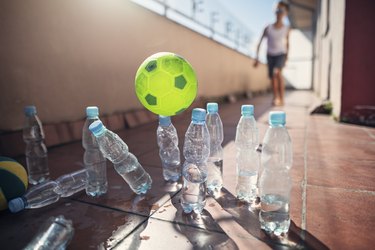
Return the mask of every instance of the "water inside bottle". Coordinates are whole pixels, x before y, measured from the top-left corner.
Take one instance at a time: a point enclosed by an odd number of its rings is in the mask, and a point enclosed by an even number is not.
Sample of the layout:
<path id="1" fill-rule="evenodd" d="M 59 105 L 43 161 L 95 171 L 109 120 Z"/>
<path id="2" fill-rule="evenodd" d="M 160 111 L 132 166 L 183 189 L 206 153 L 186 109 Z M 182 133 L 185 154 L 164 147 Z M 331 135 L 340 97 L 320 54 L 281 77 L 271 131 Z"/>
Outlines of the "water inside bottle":
<path id="1" fill-rule="evenodd" d="M 151 187 L 152 181 L 148 173 L 146 173 L 144 169 L 139 165 L 139 166 L 128 167 L 124 165 L 120 164 L 114 166 L 116 170 L 128 184 L 133 191 L 138 194 L 145 194 Z"/>
<path id="2" fill-rule="evenodd" d="M 87 170 L 87 180 L 86 193 L 93 197 L 98 196 L 99 196 L 106 193 L 108 185 L 106 171 L 106 166 L 104 161 L 104 165 L 103 167 L 103 162 L 99 162 L 95 164 L 85 165 L 85 166 Z"/>
<path id="3" fill-rule="evenodd" d="M 258 175 L 257 171 L 241 170 L 240 170 L 237 176 L 237 183 L 236 190 L 237 198 L 244 201 L 249 202 L 251 202 L 255 200 L 257 196 L 257 183 Z"/>
<path id="4" fill-rule="evenodd" d="M 181 175 L 181 171 L 180 162 L 178 161 L 172 161 L 174 162 L 167 163 L 163 163 L 163 176 L 166 181 L 171 181 L 175 182 L 178 181 Z"/>
<path id="5" fill-rule="evenodd" d="M 35 185 L 39 183 L 41 183 L 47 180 L 49 180 L 49 175 L 48 160 L 47 155 L 43 156 L 27 156 L 26 158 L 28 173 L 28 177 L 29 183 Z"/>
<path id="6" fill-rule="evenodd" d="M 272 232 L 276 235 L 280 235 L 288 232 L 290 224 L 289 205 L 289 199 L 283 196 L 276 194 L 268 194 L 261 197 L 261 210 L 259 214 L 259 218 L 262 229 L 268 232 Z"/>
<path id="7" fill-rule="evenodd" d="M 210 159 L 207 163 L 208 175 L 207 180 L 207 184 L 208 194 L 212 194 L 221 190 L 223 183 L 222 173 L 223 173 L 223 159 L 216 161 L 210 161 Z"/>
<path id="8" fill-rule="evenodd" d="M 183 187 L 181 200 L 181 204 L 183 209 L 185 213 L 189 213 L 193 211 L 196 213 L 201 213 L 205 205 L 206 199 L 206 183 L 207 175 L 205 171 L 201 171 L 198 167 L 191 163 L 190 165 L 183 174 Z"/>

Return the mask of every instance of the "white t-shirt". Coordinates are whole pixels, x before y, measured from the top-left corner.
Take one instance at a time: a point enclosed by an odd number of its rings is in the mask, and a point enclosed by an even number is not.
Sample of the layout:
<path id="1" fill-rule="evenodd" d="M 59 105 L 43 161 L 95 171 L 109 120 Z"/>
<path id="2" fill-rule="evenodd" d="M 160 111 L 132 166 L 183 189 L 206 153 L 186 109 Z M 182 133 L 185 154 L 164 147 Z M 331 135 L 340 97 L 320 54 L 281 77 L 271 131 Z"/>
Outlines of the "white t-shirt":
<path id="1" fill-rule="evenodd" d="M 267 47 L 267 54 L 273 56 L 277 55 L 286 54 L 287 50 L 286 41 L 289 29 L 289 26 L 285 25 L 284 25 L 280 28 L 275 28 L 273 24 L 271 24 L 266 27 Z"/>

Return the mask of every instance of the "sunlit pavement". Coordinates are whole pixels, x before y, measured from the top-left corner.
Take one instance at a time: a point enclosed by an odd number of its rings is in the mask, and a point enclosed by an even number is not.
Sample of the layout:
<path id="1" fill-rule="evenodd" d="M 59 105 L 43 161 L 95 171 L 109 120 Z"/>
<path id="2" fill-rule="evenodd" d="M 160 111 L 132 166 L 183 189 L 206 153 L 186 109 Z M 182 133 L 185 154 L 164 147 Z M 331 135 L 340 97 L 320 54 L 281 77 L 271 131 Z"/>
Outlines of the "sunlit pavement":
<path id="1" fill-rule="evenodd" d="M 0 213 L 0 240 L 2 249 L 21 249 L 31 240 L 37 229 L 48 217 L 62 214 L 73 221 L 75 236 L 67 249 L 113 248 L 124 249 L 265 249 L 273 248 L 350 249 L 369 249 L 375 236 L 375 215 L 372 211 L 375 205 L 375 129 L 371 128 L 337 123 L 328 115 L 309 115 L 312 108 L 318 103 L 312 92 L 305 91 L 287 92 L 285 107 L 272 107 L 270 94 L 255 97 L 251 99 L 241 99 L 236 102 L 219 104 L 219 110 L 224 126 L 224 189 L 215 197 L 208 197 L 203 216 L 184 215 L 179 204 L 180 184 L 164 183 L 156 140 L 156 122 L 120 131 L 119 134 L 129 146 L 130 151 L 134 153 L 153 179 L 153 187 L 146 196 L 135 196 L 108 161 L 108 173 L 109 189 L 107 194 L 99 198 L 90 198 L 83 192 L 43 208 L 24 211 L 15 215 L 5 211 Z M 240 108 L 242 104 L 254 104 L 261 140 L 263 137 L 267 126 L 268 111 L 273 110 L 284 110 L 287 115 L 287 127 L 293 143 L 294 162 L 291 172 L 293 183 L 291 198 L 291 228 L 287 236 L 281 237 L 266 235 L 259 227 L 257 207 L 239 202 L 234 195 L 236 180 L 234 135 L 237 123 L 240 117 Z M 49 164 L 53 178 L 80 168 L 82 164 L 83 149 L 80 141 L 49 149 Z M 190 112 L 171 119 L 178 130 L 181 147 L 185 132 L 190 121 Z M 21 157 L 17 159 L 24 164 L 25 160 Z"/>

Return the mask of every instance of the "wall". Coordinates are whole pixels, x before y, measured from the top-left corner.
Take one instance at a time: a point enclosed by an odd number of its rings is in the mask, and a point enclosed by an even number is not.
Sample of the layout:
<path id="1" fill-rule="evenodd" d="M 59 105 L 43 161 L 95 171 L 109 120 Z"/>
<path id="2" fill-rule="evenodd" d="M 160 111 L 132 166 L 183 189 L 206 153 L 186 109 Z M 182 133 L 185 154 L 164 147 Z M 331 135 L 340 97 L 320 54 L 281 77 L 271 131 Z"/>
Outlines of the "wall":
<path id="1" fill-rule="evenodd" d="M 321 0 L 318 9 L 317 25 L 316 29 L 315 44 L 315 53 L 313 86 L 314 90 L 322 99 L 326 99 L 331 101 L 333 105 L 333 114 L 336 116 L 340 116 L 341 110 L 341 98 L 344 48 L 344 31 L 345 9 L 345 0 Z"/>
<path id="2" fill-rule="evenodd" d="M 0 2 L 0 56 L 0 91 L 3 95 L 0 99 L 0 130 L 17 130 L 21 128 L 23 119 L 22 109 L 26 105 L 33 104 L 37 106 L 39 115 L 44 123 L 55 123 L 78 120 L 84 118 L 84 108 L 89 105 L 99 105 L 102 114 L 109 114 L 141 107 L 134 93 L 134 76 L 139 65 L 147 56 L 160 51 L 172 51 L 185 57 L 196 69 L 199 85 L 198 96 L 220 96 L 235 92 L 264 90 L 270 87 L 265 65 L 255 70 L 252 66 L 252 60 L 209 39 L 138 6 L 130 1 L 122 0 L 67 0 L 61 1 L 39 0 L 34 1 L 8 0 Z"/>
<path id="3" fill-rule="evenodd" d="M 290 41 L 290 47 L 288 55 L 288 59 L 285 67 L 283 71 L 284 76 L 288 84 L 292 87 L 296 89 L 311 89 L 312 87 L 312 43 L 311 32 L 303 31 L 295 29 L 291 30 L 289 39 Z"/>
<path id="4" fill-rule="evenodd" d="M 375 39 L 374 30 L 375 16 L 374 18 L 375 5 L 375 1 L 362 1 L 346 0 L 346 6 L 344 46 L 343 78 L 342 95 L 342 108 L 341 117 L 345 119 L 349 118 L 350 113 L 361 113 L 357 106 L 372 106 L 372 110 L 375 105 L 374 63 L 374 51 Z"/>

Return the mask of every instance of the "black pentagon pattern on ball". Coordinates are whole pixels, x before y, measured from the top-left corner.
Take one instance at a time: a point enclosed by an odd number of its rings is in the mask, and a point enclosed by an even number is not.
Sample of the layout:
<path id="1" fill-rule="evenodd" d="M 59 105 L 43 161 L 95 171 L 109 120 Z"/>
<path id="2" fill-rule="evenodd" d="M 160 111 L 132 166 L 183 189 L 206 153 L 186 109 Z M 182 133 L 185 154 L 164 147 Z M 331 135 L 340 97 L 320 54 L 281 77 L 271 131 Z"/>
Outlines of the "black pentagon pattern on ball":
<path id="1" fill-rule="evenodd" d="M 148 62 L 146 66 L 145 67 L 146 71 L 150 72 L 157 68 L 157 61 L 155 60 L 151 60 L 153 61 Z"/>
<path id="2" fill-rule="evenodd" d="M 181 75 L 175 78 L 175 87 L 179 89 L 184 89 L 185 85 L 186 87 L 187 82 L 183 75 Z"/>
<path id="3" fill-rule="evenodd" d="M 145 98 L 145 99 L 149 105 L 156 105 L 157 103 L 157 98 L 154 96 L 150 94 L 148 94 Z"/>

